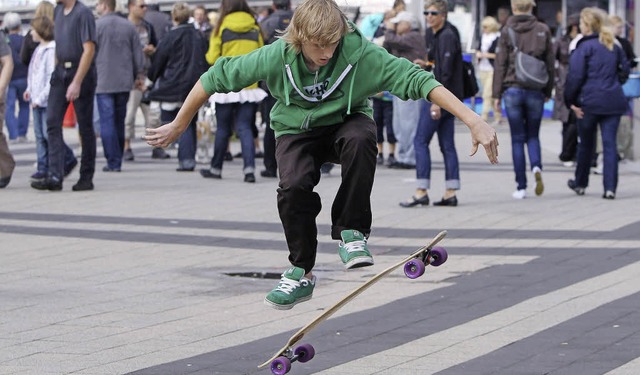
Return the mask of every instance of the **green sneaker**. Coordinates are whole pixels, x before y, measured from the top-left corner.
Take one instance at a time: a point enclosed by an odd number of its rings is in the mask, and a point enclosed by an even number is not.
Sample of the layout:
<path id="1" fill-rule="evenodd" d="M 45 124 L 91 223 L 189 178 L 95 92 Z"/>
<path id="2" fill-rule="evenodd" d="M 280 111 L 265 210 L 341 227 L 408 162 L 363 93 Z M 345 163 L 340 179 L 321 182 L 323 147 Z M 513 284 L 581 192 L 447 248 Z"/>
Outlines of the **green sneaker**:
<path id="1" fill-rule="evenodd" d="M 356 230 L 343 230 L 341 234 L 342 241 L 339 245 L 339 254 L 342 261 L 347 269 L 351 269 L 373 265 L 373 259 L 367 247 L 367 240 L 362 233 Z"/>
<path id="2" fill-rule="evenodd" d="M 265 304 L 279 310 L 288 310 L 298 303 L 311 299 L 316 281 L 315 275 L 311 280 L 304 277 L 305 269 L 293 266 L 282 274 L 280 282 L 265 298 Z"/>

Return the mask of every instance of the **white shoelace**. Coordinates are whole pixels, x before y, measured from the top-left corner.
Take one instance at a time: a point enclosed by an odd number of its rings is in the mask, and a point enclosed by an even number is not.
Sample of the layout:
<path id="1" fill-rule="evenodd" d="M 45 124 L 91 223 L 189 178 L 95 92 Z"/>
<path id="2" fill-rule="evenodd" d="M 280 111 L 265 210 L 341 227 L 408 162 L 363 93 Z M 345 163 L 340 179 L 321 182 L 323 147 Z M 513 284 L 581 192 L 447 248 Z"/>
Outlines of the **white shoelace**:
<path id="1" fill-rule="evenodd" d="M 304 286 L 308 285 L 309 282 L 307 280 L 303 279 L 300 281 L 293 280 L 285 277 L 286 276 L 282 276 L 279 284 L 276 289 L 277 290 L 282 292 L 286 294 L 290 294 L 291 293 L 297 288 L 301 286 L 301 284 Z"/>
<path id="2" fill-rule="evenodd" d="M 348 253 L 356 252 L 365 250 L 366 241 L 361 240 L 359 241 L 355 241 L 347 243 L 343 243 L 343 247 L 345 248 Z"/>

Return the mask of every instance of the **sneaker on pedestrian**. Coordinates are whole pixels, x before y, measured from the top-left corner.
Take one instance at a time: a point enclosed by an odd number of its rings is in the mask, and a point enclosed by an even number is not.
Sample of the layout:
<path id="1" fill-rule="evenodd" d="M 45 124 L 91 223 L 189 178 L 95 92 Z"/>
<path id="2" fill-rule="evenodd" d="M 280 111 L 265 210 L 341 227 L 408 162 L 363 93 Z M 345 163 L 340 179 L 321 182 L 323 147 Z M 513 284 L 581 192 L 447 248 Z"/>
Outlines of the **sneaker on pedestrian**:
<path id="1" fill-rule="evenodd" d="M 221 179 L 221 175 L 222 174 L 213 172 L 211 169 L 200 169 L 200 173 L 202 177 L 206 178 Z"/>
<path id="2" fill-rule="evenodd" d="M 597 166 L 592 168 L 592 173 L 598 175 L 602 175 L 603 173 L 603 164 L 599 163 L 596 165 Z"/>
<path id="3" fill-rule="evenodd" d="M 61 191 L 63 187 L 62 184 L 62 180 L 53 175 L 49 175 L 44 179 L 31 182 L 31 187 L 38 190 Z"/>
<path id="4" fill-rule="evenodd" d="M 131 148 L 127 148 L 129 149 L 124 150 L 123 156 L 123 160 L 126 161 L 134 161 L 135 157 L 133 153 Z"/>
<path id="5" fill-rule="evenodd" d="M 83 179 L 81 178 L 76 184 L 72 186 L 72 190 L 75 191 L 89 191 L 94 190 L 94 185 L 91 180 Z"/>
<path id="6" fill-rule="evenodd" d="M 166 159 L 170 158 L 170 156 L 163 148 L 159 147 L 155 147 L 152 151 L 152 159 Z"/>
<path id="7" fill-rule="evenodd" d="M 522 199 L 526 198 L 526 190 L 524 189 L 519 189 L 512 193 L 512 197 L 515 199 Z"/>
<path id="8" fill-rule="evenodd" d="M 288 310 L 298 303 L 306 301 L 312 298 L 313 291 L 315 286 L 316 280 L 315 276 L 310 279 L 304 277 L 305 271 L 303 268 L 292 266 L 281 275 L 280 281 L 274 289 L 266 295 L 264 303 L 269 306 L 279 310 Z"/>
<path id="9" fill-rule="evenodd" d="M 367 240 L 363 234 L 356 230 L 343 230 L 341 233 L 342 240 L 339 244 L 339 255 L 346 269 L 350 269 L 374 265 L 373 264 L 373 259 L 367 247 Z"/>
<path id="10" fill-rule="evenodd" d="M 0 177 L 0 188 L 5 188 L 10 183 L 12 176 L 11 175 L 4 177 Z"/>
<path id="11" fill-rule="evenodd" d="M 254 173 L 248 173 L 244 175 L 244 182 L 251 183 L 255 183 L 256 181 L 256 179 Z"/>
<path id="12" fill-rule="evenodd" d="M 47 172 L 37 171 L 30 176 L 31 181 L 41 181 L 47 178 Z"/>
<path id="13" fill-rule="evenodd" d="M 577 186 L 575 180 L 571 179 L 567 182 L 568 187 L 573 190 L 576 194 L 581 196 L 585 194 L 585 189 L 586 188 Z"/>
<path id="14" fill-rule="evenodd" d="M 387 166 L 389 166 L 396 163 L 397 161 L 394 155 L 395 154 L 389 154 L 388 158 L 387 159 Z"/>
<path id="15" fill-rule="evenodd" d="M 264 169 L 266 170 L 262 170 L 260 173 L 261 176 L 267 178 L 274 178 L 278 177 L 276 171 L 272 170 Z"/>
<path id="16" fill-rule="evenodd" d="M 377 156 L 377 164 L 379 165 L 383 165 L 384 163 L 384 158 L 382 153 L 379 153 Z"/>
<path id="17" fill-rule="evenodd" d="M 603 195 L 603 198 L 606 199 L 612 200 L 615 199 L 615 192 L 607 190 Z"/>
<path id="18" fill-rule="evenodd" d="M 542 179 L 541 169 L 537 166 L 532 169 L 533 175 L 534 173 L 535 185 L 535 194 L 538 196 L 542 195 L 544 190 L 544 185 Z"/>
<path id="19" fill-rule="evenodd" d="M 573 161 L 565 161 L 564 163 L 563 161 L 563 166 L 569 168 L 571 168 L 575 166 L 575 162 Z"/>

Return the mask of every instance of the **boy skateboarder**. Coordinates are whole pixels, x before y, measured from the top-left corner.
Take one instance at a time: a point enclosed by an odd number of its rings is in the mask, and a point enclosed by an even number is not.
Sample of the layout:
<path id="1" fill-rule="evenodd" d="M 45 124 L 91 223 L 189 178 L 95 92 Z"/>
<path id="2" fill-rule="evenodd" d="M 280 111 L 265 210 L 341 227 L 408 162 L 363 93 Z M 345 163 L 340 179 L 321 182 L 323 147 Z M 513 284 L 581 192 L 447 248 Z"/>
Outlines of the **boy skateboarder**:
<path id="1" fill-rule="evenodd" d="M 237 91 L 259 80 L 265 80 L 277 102 L 271 112 L 271 126 L 277 138 L 276 155 L 279 169 L 278 208 L 287 241 L 291 266 L 282 275 L 280 282 L 265 298 L 265 303 L 277 309 L 288 309 L 311 298 L 316 280 L 312 272 L 316 260 L 317 237 L 316 218 L 321 208 L 320 196 L 313 191 L 320 178 L 320 168 L 324 162 L 340 163 L 342 167 L 342 181 L 332 206 L 332 238 L 340 241 L 337 252 L 347 269 L 373 265 L 373 259 L 367 247 L 372 218 L 370 200 L 376 165 L 376 130 L 368 97 L 385 90 L 403 99 L 425 98 L 447 110 L 463 121 L 472 130 L 472 156 L 482 144 L 491 163 L 497 163 L 498 145 L 496 131 L 436 81 L 431 73 L 405 59 L 397 58 L 367 40 L 345 16 L 333 0 L 307 0 L 298 6 L 289 26 L 279 40 L 245 55 L 219 59 L 196 83 L 174 121 L 156 129 L 147 129 L 146 141 L 153 146 L 167 147 L 185 130 L 198 109 L 213 93 Z"/>

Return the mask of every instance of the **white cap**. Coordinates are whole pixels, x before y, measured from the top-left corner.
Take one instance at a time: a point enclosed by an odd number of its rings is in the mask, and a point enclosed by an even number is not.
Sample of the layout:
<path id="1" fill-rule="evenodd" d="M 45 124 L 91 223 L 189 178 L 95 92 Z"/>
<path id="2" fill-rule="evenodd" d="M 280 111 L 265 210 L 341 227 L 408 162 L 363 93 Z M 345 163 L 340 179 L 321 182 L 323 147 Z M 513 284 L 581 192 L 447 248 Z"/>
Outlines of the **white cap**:
<path id="1" fill-rule="evenodd" d="M 407 11 L 400 11 L 396 16 L 389 20 L 392 23 L 396 24 L 402 21 L 405 21 L 410 23 L 412 29 L 416 29 L 420 27 L 419 26 L 417 18 L 411 13 Z"/>

